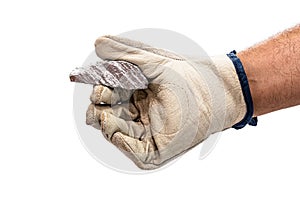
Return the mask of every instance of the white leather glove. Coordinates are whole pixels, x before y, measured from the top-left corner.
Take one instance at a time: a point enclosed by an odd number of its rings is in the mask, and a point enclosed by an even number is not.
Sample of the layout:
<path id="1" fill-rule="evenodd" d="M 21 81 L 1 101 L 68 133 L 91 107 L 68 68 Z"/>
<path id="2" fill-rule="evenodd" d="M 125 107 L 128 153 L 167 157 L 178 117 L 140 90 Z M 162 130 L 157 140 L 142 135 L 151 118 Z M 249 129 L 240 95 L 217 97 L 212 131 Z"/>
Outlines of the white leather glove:
<path id="1" fill-rule="evenodd" d="M 104 36 L 96 40 L 95 44 L 97 56 L 105 60 L 125 60 L 138 66 L 149 81 L 148 89 L 132 91 L 127 91 L 109 88 L 101 85 L 94 86 L 90 105 L 87 112 L 87 124 L 100 127 L 104 136 L 130 158 L 140 169 L 154 169 L 159 167 L 203 141 L 211 134 L 233 126 L 244 118 L 247 110 L 239 79 L 234 66 L 229 57 L 225 55 L 210 58 L 189 59 L 171 52 L 154 48 L 145 44 L 127 39 L 113 36 Z"/>

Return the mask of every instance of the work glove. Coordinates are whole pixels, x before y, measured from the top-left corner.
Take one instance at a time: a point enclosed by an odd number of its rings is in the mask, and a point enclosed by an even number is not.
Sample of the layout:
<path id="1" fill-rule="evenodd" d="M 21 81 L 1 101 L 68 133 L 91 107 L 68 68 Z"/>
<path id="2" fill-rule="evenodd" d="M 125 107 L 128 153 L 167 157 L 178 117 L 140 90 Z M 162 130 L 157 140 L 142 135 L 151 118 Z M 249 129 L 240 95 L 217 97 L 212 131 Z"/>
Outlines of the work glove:
<path id="1" fill-rule="evenodd" d="M 104 60 L 123 60 L 137 65 L 148 80 L 149 84 L 147 89 L 139 90 L 126 90 L 118 88 L 111 88 L 101 85 L 95 85 L 90 98 L 91 102 L 86 115 L 86 123 L 100 129 L 106 139 L 117 147 L 141 169 L 155 169 L 165 164 L 200 143 L 212 134 L 229 128 L 242 121 L 246 114 L 247 108 L 238 75 L 235 67 L 232 61 L 226 54 L 214 57 L 188 58 L 169 51 L 152 47 L 143 43 L 115 36 L 104 36 L 97 39 L 95 43 L 95 49 L 97 56 Z"/>

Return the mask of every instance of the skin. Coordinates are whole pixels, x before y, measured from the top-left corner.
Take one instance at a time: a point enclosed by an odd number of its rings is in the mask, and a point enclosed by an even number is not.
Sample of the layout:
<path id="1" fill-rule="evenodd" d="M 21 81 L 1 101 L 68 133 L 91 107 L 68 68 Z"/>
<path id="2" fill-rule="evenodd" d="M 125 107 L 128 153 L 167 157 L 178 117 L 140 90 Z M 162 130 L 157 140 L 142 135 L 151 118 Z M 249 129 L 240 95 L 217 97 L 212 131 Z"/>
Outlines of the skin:
<path id="1" fill-rule="evenodd" d="M 272 112 L 278 110 L 298 105 L 300 105 L 300 24 L 294 27 L 272 37 L 265 41 L 238 53 L 238 56 L 242 62 L 248 78 L 250 88 L 254 106 L 254 115 L 257 116 Z"/>

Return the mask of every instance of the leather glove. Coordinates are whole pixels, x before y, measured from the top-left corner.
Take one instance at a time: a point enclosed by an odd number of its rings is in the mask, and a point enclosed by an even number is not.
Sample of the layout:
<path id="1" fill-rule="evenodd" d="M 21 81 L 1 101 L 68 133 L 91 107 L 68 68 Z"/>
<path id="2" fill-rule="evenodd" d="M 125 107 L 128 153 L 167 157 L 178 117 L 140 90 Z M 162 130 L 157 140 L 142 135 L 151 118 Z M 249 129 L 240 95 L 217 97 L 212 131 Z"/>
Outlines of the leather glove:
<path id="1" fill-rule="evenodd" d="M 234 65 L 228 56 L 205 57 L 196 59 L 187 58 L 169 51 L 155 48 L 140 42 L 114 36 L 104 36 L 97 39 L 95 43 L 96 55 L 105 60 L 122 60 L 130 62 L 138 66 L 149 81 L 148 89 L 129 91 L 110 88 L 100 85 L 94 86 L 90 99 L 92 103 L 87 110 L 86 123 L 100 129 L 107 140 L 116 146 L 124 153 L 141 169 L 155 169 L 182 154 L 204 140 L 211 134 L 231 127 L 242 120 L 246 113 L 246 106 L 240 83 Z"/>

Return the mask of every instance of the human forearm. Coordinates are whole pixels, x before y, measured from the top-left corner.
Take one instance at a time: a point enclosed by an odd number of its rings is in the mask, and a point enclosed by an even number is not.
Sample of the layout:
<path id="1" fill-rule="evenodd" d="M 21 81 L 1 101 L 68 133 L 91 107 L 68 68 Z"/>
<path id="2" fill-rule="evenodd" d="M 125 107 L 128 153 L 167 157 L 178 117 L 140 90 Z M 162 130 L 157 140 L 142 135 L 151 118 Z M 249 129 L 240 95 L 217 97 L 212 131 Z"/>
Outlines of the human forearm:
<path id="1" fill-rule="evenodd" d="M 293 106 L 300 104 L 300 24 L 279 34 L 261 43 L 239 53 L 238 56 L 241 60 L 244 66 L 248 78 L 254 105 L 254 115 L 257 116 L 281 109 Z"/>

